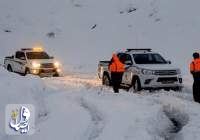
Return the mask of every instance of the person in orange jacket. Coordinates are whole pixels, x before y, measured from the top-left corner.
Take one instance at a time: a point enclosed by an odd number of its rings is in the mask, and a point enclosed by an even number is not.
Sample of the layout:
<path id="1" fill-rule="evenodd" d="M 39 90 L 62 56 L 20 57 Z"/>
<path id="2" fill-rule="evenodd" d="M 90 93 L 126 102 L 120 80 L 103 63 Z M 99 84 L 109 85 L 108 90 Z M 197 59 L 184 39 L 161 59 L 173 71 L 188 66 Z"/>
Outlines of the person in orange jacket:
<path id="1" fill-rule="evenodd" d="M 199 53 L 195 52 L 194 54 L 193 52 L 193 56 L 194 60 L 190 63 L 190 71 L 193 76 L 194 81 L 193 86 L 193 95 L 194 101 L 200 103 L 200 57 Z"/>
<path id="2" fill-rule="evenodd" d="M 125 70 L 125 67 L 123 63 L 121 62 L 116 54 L 113 54 L 112 58 L 109 65 L 109 70 L 111 73 L 111 80 L 113 89 L 115 93 L 119 93 L 119 91 L 120 85 L 122 81 L 122 77 Z"/>

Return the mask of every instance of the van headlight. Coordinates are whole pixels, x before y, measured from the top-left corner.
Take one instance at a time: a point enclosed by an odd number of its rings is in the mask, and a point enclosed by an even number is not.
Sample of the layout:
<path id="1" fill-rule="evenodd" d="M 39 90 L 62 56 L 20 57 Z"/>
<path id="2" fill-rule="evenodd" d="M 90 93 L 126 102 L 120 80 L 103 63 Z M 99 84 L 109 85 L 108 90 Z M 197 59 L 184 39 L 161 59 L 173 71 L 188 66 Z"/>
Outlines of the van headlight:
<path id="1" fill-rule="evenodd" d="M 142 74 L 147 75 L 154 75 L 155 73 L 155 71 L 153 70 L 143 69 L 141 70 Z"/>
<path id="2" fill-rule="evenodd" d="M 60 63 L 58 62 L 54 62 L 54 65 L 56 68 L 60 67 Z"/>
<path id="3" fill-rule="evenodd" d="M 33 62 L 32 65 L 33 68 L 40 68 L 41 64 L 36 62 Z"/>

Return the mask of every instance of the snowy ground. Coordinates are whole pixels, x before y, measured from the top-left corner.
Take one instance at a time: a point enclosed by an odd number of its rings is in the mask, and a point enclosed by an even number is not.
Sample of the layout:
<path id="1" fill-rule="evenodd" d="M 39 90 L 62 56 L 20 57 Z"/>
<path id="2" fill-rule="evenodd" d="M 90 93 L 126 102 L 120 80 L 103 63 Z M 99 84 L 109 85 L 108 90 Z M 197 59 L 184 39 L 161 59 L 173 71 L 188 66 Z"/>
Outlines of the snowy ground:
<path id="1" fill-rule="evenodd" d="M 80 74 L 68 75 L 64 77 L 56 78 L 46 78 L 42 79 L 32 76 L 23 77 L 16 74 L 7 73 L 2 67 L 0 73 L 1 79 L 0 83 L 1 93 L 0 98 L 3 99 L 0 103 L 2 116 L 4 116 L 4 110 L 6 105 L 10 103 L 32 103 L 36 108 L 36 131 L 34 135 L 26 137 L 27 136 L 9 136 L 4 133 L 4 117 L 1 117 L 0 122 L 0 139 L 5 140 L 20 140 L 24 139 L 35 140 L 42 140 L 46 139 L 51 140 L 58 139 L 81 140 L 109 140 L 113 139 L 118 140 L 181 140 L 199 140 L 200 126 L 199 120 L 200 112 L 199 113 L 200 105 L 192 101 L 192 97 L 189 78 L 185 78 L 185 88 L 183 93 L 160 91 L 150 93 L 147 91 L 143 91 L 139 94 L 135 94 L 121 90 L 119 94 L 114 94 L 110 88 L 104 87 L 101 86 L 101 82 L 95 76 Z"/>

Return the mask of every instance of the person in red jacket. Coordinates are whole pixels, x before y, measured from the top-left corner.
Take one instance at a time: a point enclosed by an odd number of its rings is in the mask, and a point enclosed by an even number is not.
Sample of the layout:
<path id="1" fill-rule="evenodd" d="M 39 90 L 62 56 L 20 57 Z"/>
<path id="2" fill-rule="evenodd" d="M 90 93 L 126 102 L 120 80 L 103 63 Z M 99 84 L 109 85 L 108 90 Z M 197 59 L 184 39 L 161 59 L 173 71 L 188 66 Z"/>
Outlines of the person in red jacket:
<path id="1" fill-rule="evenodd" d="M 193 52 L 193 58 L 194 58 L 192 62 L 190 64 L 190 71 L 193 76 L 194 81 L 193 86 L 193 95 L 194 101 L 200 103 L 200 57 L 199 53 L 195 52 L 194 54 Z"/>
<path id="2" fill-rule="evenodd" d="M 113 89 L 115 93 L 119 93 L 119 91 L 120 85 L 122 81 L 122 77 L 125 70 L 125 67 L 123 63 L 121 62 L 116 54 L 113 54 L 112 58 L 109 65 L 109 70 L 111 73 L 111 78 Z"/>

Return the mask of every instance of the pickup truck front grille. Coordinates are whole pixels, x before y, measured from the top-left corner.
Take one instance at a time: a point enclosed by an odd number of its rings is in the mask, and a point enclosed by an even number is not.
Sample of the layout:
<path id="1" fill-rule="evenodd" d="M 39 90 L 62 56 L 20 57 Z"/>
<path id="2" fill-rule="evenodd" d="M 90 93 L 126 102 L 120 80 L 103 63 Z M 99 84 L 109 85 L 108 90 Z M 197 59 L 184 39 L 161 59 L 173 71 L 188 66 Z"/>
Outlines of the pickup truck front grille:
<path id="1" fill-rule="evenodd" d="M 178 78 L 176 77 L 160 77 L 162 78 L 158 78 L 157 82 L 168 83 L 173 83 L 178 81 Z"/>
<path id="2" fill-rule="evenodd" d="M 54 64 L 52 63 L 43 63 L 45 64 L 41 64 L 41 68 L 54 68 Z"/>
<path id="3" fill-rule="evenodd" d="M 177 71 L 175 70 L 157 70 L 159 71 L 155 71 L 155 75 L 177 75 Z"/>

